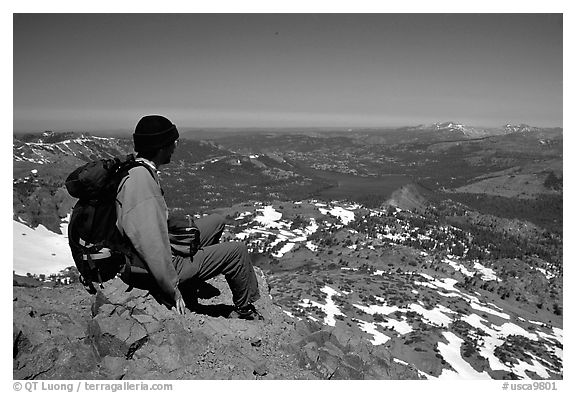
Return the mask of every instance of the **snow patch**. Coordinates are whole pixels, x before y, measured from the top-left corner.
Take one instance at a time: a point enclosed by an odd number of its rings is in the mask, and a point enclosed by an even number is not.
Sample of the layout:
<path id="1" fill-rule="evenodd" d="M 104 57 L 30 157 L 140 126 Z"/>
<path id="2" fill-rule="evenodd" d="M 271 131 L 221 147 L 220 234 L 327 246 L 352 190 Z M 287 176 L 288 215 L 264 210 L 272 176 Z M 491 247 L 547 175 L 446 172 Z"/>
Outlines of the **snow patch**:
<path id="1" fill-rule="evenodd" d="M 332 298 L 334 296 L 341 296 L 340 292 L 337 291 L 328 286 L 324 286 L 321 290 L 323 292 L 327 295 L 325 304 L 318 303 L 309 299 L 304 299 L 298 304 L 301 306 L 306 308 L 313 307 L 317 307 L 321 309 L 326 315 L 324 319 L 324 324 L 331 326 L 335 326 L 335 316 L 338 315 L 347 316 L 341 312 L 338 307 L 334 302 Z"/>
<path id="2" fill-rule="evenodd" d="M 402 335 L 407 334 L 413 331 L 413 329 L 411 325 L 404 319 L 399 321 L 399 320 L 394 319 L 390 318 L 385 322 L 380 322 L 378 323 L 380 326 L 394 329 L 397 332 Z"/>
<path id="3" fill-rule="evenodd" d="M 474 272 L 472 272 L 467 269 L 461 264 L 456 261 L 445 258 L 442 262 L 449 264 L 452 268 L 453 266 L 454 270 L 458 271 L 465 275 L 465 276 L 470 277 L 474 276 Z"/>
<path id="4" fill-rule="evenodd" d="M 275 222 L 282 218 L 282 213 L 276 211 L 273 206 L 266 206 L 262 209 L 257 210 L 263 214 L 258 216 L 255 219 L 255 221 L 261 224 L 265 227 L 278 227 L 278 224 Z"/>
<path id="5" fill-rule="evenodd" d="M 472 301 L 470 304 L 471 307 L 476 310 L 489 313 L 496 316 L 500 317 L 504 319 L 510 319 L 510 317 L 508 314 L 497 311 L 490 308 L 482 305 L 477 302 Z"/>
<path id="6" fill-rule="evenodd" d="M 337 207 L 334 207 L 330 210 L 322 208 L 319 208 L 320 213 L 323 214 L 329 214 L 333 216 L 338 218 L 345 225 L 346 225 L 355 219 L 355 215 L 354 212 L 345 209 L 339 206 L 335 206 Z"/>
<path id="7" fill-rule="evenodd" d="M 271 254 L 275 257 L 280 258 L 285 254 L 292 250 L 296 244 L 294 243 L 287 243 L 278 251 Z"/>
<path id="8" fill-rule="evenodd" d="M 318 246 L 313 243 L 311 242 L 313 241 L 308 241 L 305 246 L 310 250 L 314 252 L 318 250 Z"/>
<path id="9" fill-rule="evenodd" d="M 440 353 L 445 360 L 456 371 L 444 369 L 438 379 L 493 379 L 485 372 L 481 373 L 477 371 L 467 362 L 463 359 L 460 353 L 461 346 L 464 341 L 451 332 L 442 332 L 443 336 L 448 341 L 448 345 L 439 341 L 437 345 Z"/>
<path id="10" fill-rule="evenodd" d="M 491 269 L 484 266 L 478 262 L 475 262 L 474 267 L 476 270 L 482 274 L 481 279 L 484 281 L 501 281 L 501 279 L 497 277 L 496 273 Z"/>
<path id="11" fill-rule="evenodd" d="M 66 268 L 74 265 L 68 243 L 66 228 L 67 224 L 62 224 L 61 228 L 64 234 L 58 234 L 50 231 L 41 224 L 35 230 L 17 221 L 13 221 L 13 269 L 17 274 L 26 275 L 26 273 L 37 274 L 50 274 L 57 273 Z"/>
<path id="12" fill-rule="evenodd" d="M 452 318 L 451 318 L 445 314 L 449 313 L 454 314 L 455 312 L 441 305 L 438 306 L 431 310 L 426 309 L 422 306 L 418 304 L 410 304 L 409 309 L 421 315 L 424 319 L 432 324 L 440 326 L 448 326 L 452 322 Z"/>
<path id="13" fill-rule="evenodd" d="M 390 340 L 390 337 L 382 333 L 377 330 L 377 324 L 373 322 L 367 322 L 362 320 L 354 319 L 359 324 L 359 328 L 363 331 L 374 336 L 374 337 L 370 342 L 374 345 L 380 345 L 385 343 Z"/>

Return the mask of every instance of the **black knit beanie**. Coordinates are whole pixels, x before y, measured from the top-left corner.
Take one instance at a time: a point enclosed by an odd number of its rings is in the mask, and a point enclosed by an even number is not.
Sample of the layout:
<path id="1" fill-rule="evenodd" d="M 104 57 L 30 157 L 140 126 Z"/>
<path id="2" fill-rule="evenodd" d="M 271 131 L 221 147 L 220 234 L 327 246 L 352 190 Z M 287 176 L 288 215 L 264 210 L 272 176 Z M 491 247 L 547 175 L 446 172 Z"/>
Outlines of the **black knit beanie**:
<path id="1" fill-rule="evenodd" d="M 143 152 L 154 151 L 170 144 L 179 138 L 179 134 L 177 128 L 171 121 L 164 117 L 159 115 L 151 115 L 142 117 L 136 126 L 133 136 L 134 148 L 135 152 Z"/>

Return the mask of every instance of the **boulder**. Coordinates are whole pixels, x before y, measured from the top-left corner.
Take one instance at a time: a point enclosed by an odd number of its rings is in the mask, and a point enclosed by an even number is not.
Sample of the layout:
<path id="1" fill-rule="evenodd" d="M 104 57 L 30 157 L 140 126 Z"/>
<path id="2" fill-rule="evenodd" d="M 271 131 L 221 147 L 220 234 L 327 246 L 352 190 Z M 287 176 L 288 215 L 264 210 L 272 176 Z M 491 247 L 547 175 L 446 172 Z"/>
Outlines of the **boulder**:
<path id="1" fill-rule="evenodd" d="M 280 307 L 274 304 L 264 275 L 260 269 L 256 268 L 262 298 L 256 302 L 256 307 L 265 318 L 262 322 L 226 318 L 232 307 L 232 296 L 224 277 L 218 277 L 205 284 L 212 287 L 210 296 L 200 297 L 198 310 L 181 315 L 159 303 L 147 291 L 131 288 L 118 279 L 106 282 L 96 295 L 90 297 L 80 284 L 50 287 L 13 287 L 13 375 L 15 379 L 338 379 L 394 378 L 401 375 L 390 366 L 389 355 L 382 349 L 376 349 L 369 344 L 362 344 L 352 327 L 338 321 L 336 328 L 297 320 L 287 316 Z"/>

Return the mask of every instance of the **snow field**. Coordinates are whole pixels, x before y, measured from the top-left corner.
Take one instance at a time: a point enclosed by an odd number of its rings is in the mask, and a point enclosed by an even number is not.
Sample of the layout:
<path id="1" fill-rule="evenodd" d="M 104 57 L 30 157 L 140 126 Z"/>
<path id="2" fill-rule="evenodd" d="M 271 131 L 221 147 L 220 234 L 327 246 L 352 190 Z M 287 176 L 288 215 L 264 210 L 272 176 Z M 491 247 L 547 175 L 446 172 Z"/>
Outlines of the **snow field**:
<path id="1" fill-rule="evenodd" d="M 283 242 L 287 242 L 281 248 L 272 254 L 275 258 L 280 258 L 293 249 L 298 243 L 305 243 L 305 247 L 315 252 L 318 248 L 312 241 L 308 241 L 308 237 L 315 233 L 319 229 L 319 225 L 314 218 L 310 218 L 310 223 L 306 228 L 302 229 L 289 230 L 291 223 L 282 221 L 282 213 L 277 211 L 272 205 L 268 205 L 256 210 L 258 213 L 252 222 L 260 225 L 258 226 L 249 228 L 235 235 L 238 240 L 245 240 L 252 234 L 275 235 L 276 239 L 268 246 L 271 248 Z M 323 214 L 329 213 L 340 218 L 343 223 L 348 223 L 354 219 L 354 212 L 345 209 L 340 207 L 335 207 L 331 210 L 324 209 L 325 204 L 319 203 L 314 203 Z M 242 219 L 252 214 L 251 212 L 243 212 L 236 220 Z M 259 248 L 259 252 L 264 252 L 264 249 Z"/>
<path id="2" fill-rule="evenodd" d="M 298 304 L 305 308 L 316 307 L 320 308 L 326 315 L 324 319 L 324 324 L 331 326 L 335 326 L 335 316 L 338 315 L 347 316 L 341 312 L 338 307 L 334 302 L 332 298 L 334 296 L 341 296 L 342 294 L 328 286 L 324 286 L 321 290 L 322 292 L 326 293 L 326 303 L 322 304 L 308 299 L 304 299 Z"/>
<path id="3" fill-rule="evenodd" d="M 443 369 L 439 379 L 492 379 L 486 372 L 478 372 L 467 362 L 462 357 L 460 351 L 463 340 L 451 332 L 442 332 L 443 336 L 448 342 L 447 344 L 440 342 L 437 344 L 439 352 L 445 360 L 454 370 Z"/>
<path id="4" fill-rule="evenodd" d="M 26 275 L 26 273 L 47 275 L 56 273 L 70 266 L 74 266 L 74 261 L 71 254 L 68 243 L 67 235 L 59 234 L 50 231 L 40 224 L 35 230 L 17 221 L 13 221 L 13 270 L 20 275 Z M 67 223 L 61 226 L 63 233 L 67 234 Z"/>
<path id="5" fill-rule="evenodd" d="M 380 304 L 363 305 L 354 303 L 353 306 L 371 315 L 380 314 L 387 317 L 384 322 L 369 322 L 356 318 L 352 320 L 358 324 L 361 330 L 373 336 L 370 342 L 374 345 L 383 345 L 392 338 L 383 332 L 378 327 L 392 329 L 398 334 L 403 335 L 414 331 L 405 316 L 401 321 L 387 316 L 395 312 L 406 313 L 410 311 L 414 312 L 421 316 L 428 324 L 441 327 L 447 327 L 458 318 L 479 330 L 482 334 L 475 337 L 478 343 L 478 351 L 481 356 L 487 359 L 491 370 L 511 371 L 525 379 L 531 379 L 527 372 L 531 371 L 543 378 L 550 378 L 546 361 L 539 361 L 534 358 L 528 362 L 520 360 L 512 364 L 504 364 L 495 354 L 496 348 L 502 346 L 508 336 L 523 336 L 530 340 L 537 341 L 544 338 L 562 342 L 562 329 L 554 328 L 552 335 L 540 332 L 532 333 L 511 322 L 505 322 L 500 326 L 492 324 L 476 313 L 472 313 L 466 316 L 460 316 L 455 312 L 442 305 L 438 305 L 431 310 L 427 309 L 421 304 L 414 303 L 404 307 L 388 305 L 382 297 L 375 297 Z M 442 333 L 448 343 L 438 342 L 438 348 L 440 353 L 454 370 L 444 369 L 438 379 L 491 379 L 487 372 L 478 372 L 461 356 L 460 351 L 464 340 L 451 332 L 446 331 Z M 475 296 L 464 294 L 454 287 L 456 280 L 448 278 L 440 280 L 425 274 L 420 275 L 430 281 L 423 283 L 437 290 L 448 290 L 451 295 L 465 298 L 472 309 L 498 316 L 509 321 L 510 316 L 487 306 L 487 302 L 482 304 Z M 326 313 L 324 323 L 330 326 L 335 326 L 335 315 L 343 315 L 333 301 L 332 296 L 343 296 L 336 290 L 326 286 L 322 290 L 327 296 L 324 304 L 305 299 L 299 305 L 303 307 L 318 307 Z M 562 359 L 563 351 L 556 346 L 546 345 L 547 350 Z M 488 303 L 495 308 L 501 309 L 495 305 Z M 427 375 L 430 380 L 436 378 Z"/>

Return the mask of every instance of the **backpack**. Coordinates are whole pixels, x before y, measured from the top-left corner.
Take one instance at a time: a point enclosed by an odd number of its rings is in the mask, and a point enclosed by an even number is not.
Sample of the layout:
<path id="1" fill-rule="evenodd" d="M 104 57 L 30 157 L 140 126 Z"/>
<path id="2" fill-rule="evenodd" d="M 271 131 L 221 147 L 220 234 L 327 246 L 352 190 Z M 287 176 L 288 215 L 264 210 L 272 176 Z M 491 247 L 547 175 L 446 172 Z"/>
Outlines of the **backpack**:
<path id="1" fill-rule="evenodd" d="M 200 240 L 200 231 L 190 215 L 170 215 L 168 219 L 168 232 L 172 255 L 192 258 L 201 247 Z"/>
<path id="2" fill-rule="evenodd" d="M 143 166 L 150 170 L 147 166 L 136 161 L 135 157 L 131 154 L 123 158 L 103 159 L 92 161 L 76 169 L 67 177 L 65 185 L 70 195 L 79 199 L 73 209 L 68 228 L 69 245 L 77 268 L 80 274 L 80 281 L 91 295 L 97 292 L 92 282 L 98 282 L 103 289 L 102 283 L 112 279 L 125 268 L 128 263 L 126 256 L 131 257 L 134 252 L 129 240 L 121 234 L 116 225 L 117 218 L 116 211 L 116 199 L 118 187 L 130 169 L 136 166 Z"/>

